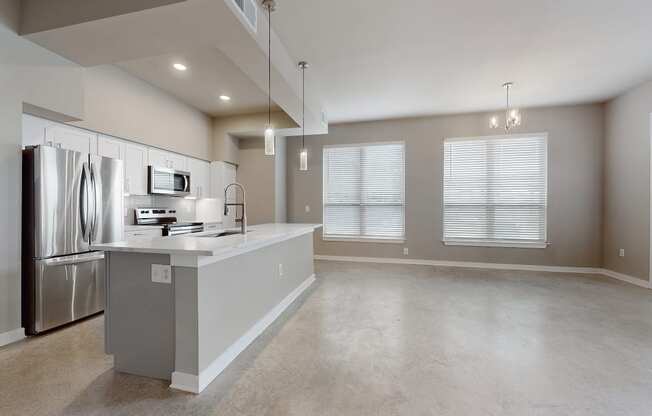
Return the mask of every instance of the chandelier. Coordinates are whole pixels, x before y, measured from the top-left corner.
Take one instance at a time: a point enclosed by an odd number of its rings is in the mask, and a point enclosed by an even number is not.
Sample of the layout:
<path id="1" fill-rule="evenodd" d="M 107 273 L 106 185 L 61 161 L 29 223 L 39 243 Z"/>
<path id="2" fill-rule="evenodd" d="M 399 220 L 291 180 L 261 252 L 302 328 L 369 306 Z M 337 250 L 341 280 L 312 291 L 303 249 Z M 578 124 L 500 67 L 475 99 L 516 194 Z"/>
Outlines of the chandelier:
<path id="1" fill-rule="evenodd" d="M 502 85 L 506 91 L 506 99 L 505 122 L 505 131 L 508 131 L 513 128 L 521 125 L 522 118 L 519 109 L 510 107 L 510 89 L 515 84 L 512 82 L 507 82 Z M 493 129 L 499 128 L 500 124 L 497 116 L 492 116 L 490 123 L 490 127 Z"/>

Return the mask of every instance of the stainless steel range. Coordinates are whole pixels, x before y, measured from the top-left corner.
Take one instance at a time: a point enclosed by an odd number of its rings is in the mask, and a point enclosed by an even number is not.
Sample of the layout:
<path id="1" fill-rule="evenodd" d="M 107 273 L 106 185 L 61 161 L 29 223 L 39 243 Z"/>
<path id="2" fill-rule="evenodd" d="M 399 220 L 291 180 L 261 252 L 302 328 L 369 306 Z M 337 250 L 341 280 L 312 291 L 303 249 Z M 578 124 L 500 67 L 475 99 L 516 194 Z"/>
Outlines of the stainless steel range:
<path id="1" fill-rule="evenodd" d="M 201 232 L 204 231 L 204 224 L 200 222 L 177 222 L 176 210 L 173 209 L 148 207 L 144 208 L 135 208 L 135 225 L 163 225 L 162 236 L 171 236 L 178 235 Z"/>

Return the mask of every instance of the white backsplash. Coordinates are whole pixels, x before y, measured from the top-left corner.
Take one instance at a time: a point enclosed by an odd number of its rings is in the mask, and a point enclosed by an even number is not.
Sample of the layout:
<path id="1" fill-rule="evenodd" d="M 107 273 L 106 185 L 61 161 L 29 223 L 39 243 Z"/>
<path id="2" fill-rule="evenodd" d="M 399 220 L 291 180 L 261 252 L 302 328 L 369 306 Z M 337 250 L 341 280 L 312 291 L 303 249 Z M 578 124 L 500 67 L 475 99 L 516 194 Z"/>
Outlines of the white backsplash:
<path id="1" fill-rule="evenodd" d="M 179 221 L 195 221 L 196 215 L 195 200 L 190 200 L 181 198 L 162 196 L 127 196 L 125 199 L 126 214 L 125 219 L 125 225 L 133 225 L 135 222 L 135 218 L 134 209 L 141 207 L 156 207 L 174 209 L 177 211 L 177 217 Z"/>

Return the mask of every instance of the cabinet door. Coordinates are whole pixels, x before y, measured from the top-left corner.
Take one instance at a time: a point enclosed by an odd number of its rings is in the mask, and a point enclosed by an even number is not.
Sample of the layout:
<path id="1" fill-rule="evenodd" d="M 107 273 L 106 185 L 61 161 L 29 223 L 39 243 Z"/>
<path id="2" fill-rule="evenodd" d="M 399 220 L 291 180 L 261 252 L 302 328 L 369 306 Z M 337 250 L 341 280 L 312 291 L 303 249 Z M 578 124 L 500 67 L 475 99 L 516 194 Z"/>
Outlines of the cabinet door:
<path id="1" fill-rule="evenodd" d="M 188 168 L 191 174 L 191 196 L 198 198 L 207 198 L 211 197 L 210 182 L 210 164 L 202 160 L 190 158 L 188 158 Z"/>
<path id="2" fill-rule="evenodd" d="M 57 123 L 27 114 L 23 114 L 22 119 L 22 143 L 23 147 L 41 145 L 45 144 L 45 137 L 47 128 L 56 124 Z"/>
<path id="3" fill-rule="evenodd" d="M 169 168 L 171 167 L 169 161 L 168 154 L 169 153 L 158 149 L 150 148 L 148 150 L 148 161 L 150 166 Z"/>
<path id="4" fill-rule="evenodd" d="M 189 169 L 188 162 L 188 158 L 182 155 L 170 152 L 168 155 L 168 159 L 171 165 L 170 167 L 173 169 L 183 171 L 188 171 Z"/>
<path id="5" fill-rule="evenodd" d="M 147 195 L 147 178 L 148 156 L 148 151 L 147 147 L 131 143 L 126 143 L 125 146 L 124 160 L 125 168 L 125 191 L 132 195 Z"/>
<path id="6" fill-rule="evenodd" d="M 99 135 L 98 140 L 98 152 L 97 152 L 99 156 L 111 158 L 115 159 L 124 160 L 125 152 L 125 142 L 111 137 L 103 135 Z"/>
<path id="7" fill-rule="evenodd" d="M 56 147 L 86 153 L 97 154 L 97 135 L 92 132 L 64 125 L 57 124 L 46 128 L 46 144 Z"/>

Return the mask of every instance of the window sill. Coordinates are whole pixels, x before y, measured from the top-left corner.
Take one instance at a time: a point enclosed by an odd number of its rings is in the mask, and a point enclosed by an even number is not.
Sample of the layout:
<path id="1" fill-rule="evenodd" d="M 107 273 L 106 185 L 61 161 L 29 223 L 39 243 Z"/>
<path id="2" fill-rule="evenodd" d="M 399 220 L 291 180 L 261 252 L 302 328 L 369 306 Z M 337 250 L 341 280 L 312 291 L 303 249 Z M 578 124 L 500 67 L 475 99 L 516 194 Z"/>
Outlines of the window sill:
<path id="1" fill-rule="evenodd" d="M 447 246 L 459 246 L 482 247 L 510 248 L 542 249 L 545 249 L 551 243 L 547 242 L 532 242 L 530 243 L 526 242 L 518 243 L 520 242 L 480 241 L 458 241 L 444 240 L 443 243 Z"/>
<path id="2" fill-rule="evenodd" d="M 337 242 L 350 242 L 373 243 L 398 244 L 404 244 L 406 239 L 396 238 L 376 238 L 354 237 L 333 237 L 325 236 L 321 239 L 324 241 Z"/>

